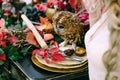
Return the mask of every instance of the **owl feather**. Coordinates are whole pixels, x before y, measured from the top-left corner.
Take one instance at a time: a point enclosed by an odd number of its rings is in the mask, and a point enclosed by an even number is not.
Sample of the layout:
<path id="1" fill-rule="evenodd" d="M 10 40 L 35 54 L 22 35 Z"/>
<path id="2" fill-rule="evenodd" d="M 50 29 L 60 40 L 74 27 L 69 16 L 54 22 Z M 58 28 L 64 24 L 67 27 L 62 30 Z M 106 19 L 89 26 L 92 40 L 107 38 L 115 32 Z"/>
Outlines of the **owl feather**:
<path id="1" fill-rule="evenodd" d="M 54 15 L 52 19 L 53 23 L 54 29 L 56 33 L 57 34 L 65 41 L 61 43 L 60 46 L 64 46 L 69 43 L 70 44 L 72 44 L 74 50 L 76 48 L 76 44 L 78 41 L 81 42 L 81 38 L 83 31 L 83 26 L 81 20 L 76 16 L 74 16 L 75 14 L 68 11 L 62 11 L 58 12 Z"/>

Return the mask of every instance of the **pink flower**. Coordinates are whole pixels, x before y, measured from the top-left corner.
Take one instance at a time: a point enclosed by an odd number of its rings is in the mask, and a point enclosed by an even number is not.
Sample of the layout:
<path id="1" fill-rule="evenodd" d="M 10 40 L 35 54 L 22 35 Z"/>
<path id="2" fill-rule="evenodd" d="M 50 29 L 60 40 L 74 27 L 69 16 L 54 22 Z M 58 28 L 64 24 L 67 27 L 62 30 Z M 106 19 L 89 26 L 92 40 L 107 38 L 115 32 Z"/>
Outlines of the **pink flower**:
<path id="1" fill-rule="evenodd" d="M 47 9 L 47 8 L 46 4 L 42 4 L 41 2 L 41 4 L 39 3 L 35 5 L 35 8 L 42 11 L 46 11 Z"/>
<path id="2" fill-rule="evenodd" d="M 18 43 L 18 38 L 15 36 L 9 36 L 8 39 L 9 42 L 14 45 L 14 43 L 15 45 L 17 41 Z"/>
<path id="3" fill-rule="evenodd" d="M 89 17 L 90 16 L 86 13 L 82 13 L 84 14 L 80 14 L 78 17 L 83 21 L 81 22 L 85 22 L 88 21 Z"/>

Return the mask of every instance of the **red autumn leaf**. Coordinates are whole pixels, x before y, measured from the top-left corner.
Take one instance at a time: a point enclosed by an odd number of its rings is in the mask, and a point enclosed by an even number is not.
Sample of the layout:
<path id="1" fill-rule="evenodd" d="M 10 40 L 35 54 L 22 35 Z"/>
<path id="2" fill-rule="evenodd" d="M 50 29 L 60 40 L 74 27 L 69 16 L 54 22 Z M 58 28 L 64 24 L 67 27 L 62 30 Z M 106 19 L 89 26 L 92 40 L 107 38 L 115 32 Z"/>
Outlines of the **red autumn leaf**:
<path id="1" fill-rule="evenodd" d="M 47 49 L 41 48 L 40 50 L 40 54 L 42 57 L 43 58 L 49 57 L 48 56 L 48 54 Z"/>
<path id="2" fill-rule="evenodd" d="M 0 60 L 5 61 L 6 59 L 6 55 L 5 54 L 1 54 L 0 56 Z"/>
<path id="3" fill-rule="evenodd" d="M 48 57 L 48 53 L 46 52 L 45 52 L 42 54 L 42 58 L 47 58 Z"/>
<path id="4" fill-rule="evenodd" d="M 40 49 L 36 49 L 32 51 L 32 55 L 39 54 L 40 54 Z"/>
<path id="5" fill-rule="evenodd" d="M 38 46 L 38 44 L 32 32 L 28 32 L 26 37 L 26 41 L 33 45 Z"/>
<path id="6" fill-rule="evenodd" d="M 59 52 L 59 48 L 55 47 L 53 49 L 52 47 L 49 51 L 49 53 L 53 54 L 57 52 Z"/>
<path id="7" fill-rule="evenodd" d="M 56 53 L 54 54 L 53 55 L 52 60 L 53 62 L 57 62 L 65 60 L 65 58 L 62 54 Z"/>

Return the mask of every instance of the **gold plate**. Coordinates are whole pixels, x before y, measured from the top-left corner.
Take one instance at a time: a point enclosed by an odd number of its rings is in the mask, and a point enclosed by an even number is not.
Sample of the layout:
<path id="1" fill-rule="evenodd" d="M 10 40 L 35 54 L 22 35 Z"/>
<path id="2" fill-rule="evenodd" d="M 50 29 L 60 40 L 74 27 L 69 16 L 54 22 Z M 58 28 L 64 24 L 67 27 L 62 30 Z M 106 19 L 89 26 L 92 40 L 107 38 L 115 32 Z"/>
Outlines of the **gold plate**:
<path id="1" fill-rule="evenodd" d="M 64 65 L 80 65 L 86 62 L 87 62 L 88 58 L 87 60 L 87 55 L 86 54 L 83 56 L 78 56 L 74 54 L 71 56 L 69 57 L 72 58 L 77 58 L 77 59 L 81 58 L 83 60 L 81 61 L 77 61 L 70 59 L 72 60 L 69 59 L 68 61 L 67 59 L 63 61 L 57 63 L 57 64 Z M 66 46 L 58 47 L 60 48 L 58 49 L 62 51 L 62 55 L 65 55 L 63 52 L 68 49 L 72 49 L 72 45 L 67 45 Z"/>
<path id="2" fill-rule="evenodd" d="M 48 71 L 55 72 L 63 73 L 76 72 L 82 71 L 88 68 L 88 65 L 86 64 L 81 67 L 70 69 L 63 69 L 53 68 L 45 65 L 39 62 L 35 57 L 36 56 L 32 56 L 32 62 L 37 66 L 40 68 L 41 68 Z"/>
<path id="3" fill-rule="evenodd" d="M 72 60 L 68 59 L 67 61 L 67 59 L 63 61 L 57 63 L 57 64 L 64 65 L 70 65 L 68 66 L 72 65 L 70 66 L 75 65 L 80 65 L 86 63 L 87 61 L 88 60 L 86 55 L 79 57 L 81 56 L 77 56 L 73 55 L 73 56 L 70 57 L 73 58 L 79 58 L 77 59 L 81 58 L 83 60 L 81 61 L 77 61 L 70 59 Z"/>
<path id="4" fill-rule="evenodd" d="M 47 64 L 45 60 L 41 58 L 42 57 L 36 54 L 35 57 L 40 63 L 49 67 L 61 69 L 69 69 L 81 67 L 86 64 L 87 64 L 87 62 L 81 63 L 83 64 L 75 65 L 63 65 L 51 62 L 48 64 L 48 62 Z M 68 60 L 68 62 L 69 62 L 69 61 Z"/>

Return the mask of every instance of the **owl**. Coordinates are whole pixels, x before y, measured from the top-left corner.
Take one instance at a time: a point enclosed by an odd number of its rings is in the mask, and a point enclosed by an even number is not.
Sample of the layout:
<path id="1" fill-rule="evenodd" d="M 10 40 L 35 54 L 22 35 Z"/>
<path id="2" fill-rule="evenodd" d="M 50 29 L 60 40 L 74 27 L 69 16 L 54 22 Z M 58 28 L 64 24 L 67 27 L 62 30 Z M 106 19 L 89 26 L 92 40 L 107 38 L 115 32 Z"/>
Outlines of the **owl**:
<path id="1" fill-rule="evenodd" d="M 81 42 L 81 38 L 83 31 L 83 25 L 80 19 L 76 16 L 75 15 L 75 14 L 68 11 L 59 11 L 61 12 L 57 12 L 52 18 L 52 22 L 54 23 L 52 23 L 54 27 L 54 29 L 57 35 L 58 35 L 64 40 L 61 44 L 60 42 L 60 46 L 62 46 L 62 47 L 66 45 L 67 44 L 71 44 L 74 50 L 76 48 L 76 44 L 78 41 Z"/>

